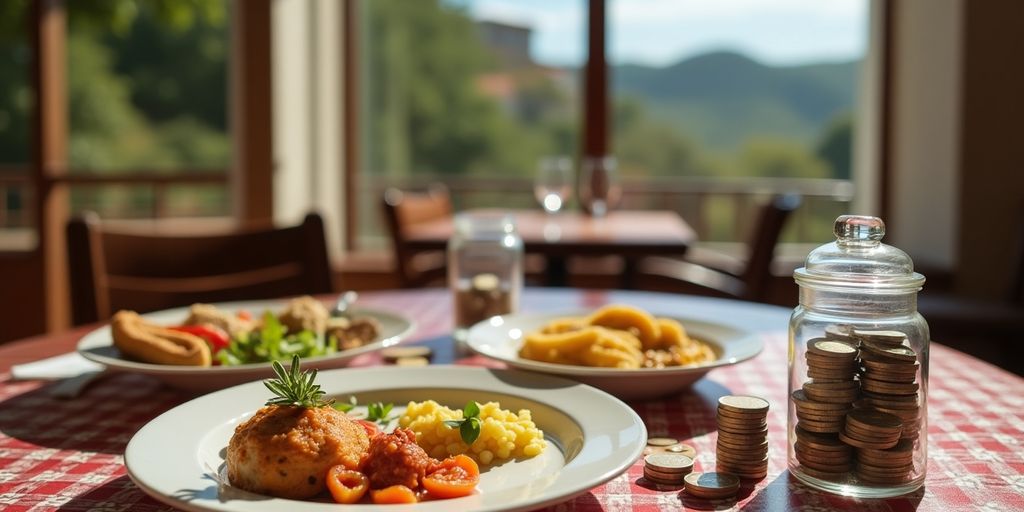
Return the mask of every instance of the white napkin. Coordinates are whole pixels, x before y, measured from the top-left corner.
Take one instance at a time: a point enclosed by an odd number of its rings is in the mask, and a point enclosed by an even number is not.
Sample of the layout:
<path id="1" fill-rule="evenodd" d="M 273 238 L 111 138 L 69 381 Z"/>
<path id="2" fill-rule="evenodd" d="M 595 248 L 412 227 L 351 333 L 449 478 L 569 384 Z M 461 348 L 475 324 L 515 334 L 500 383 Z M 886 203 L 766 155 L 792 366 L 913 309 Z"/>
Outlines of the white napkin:
<path id="1" fill-rule="evenodd" d="M 87 360 L 76 352 L 65 354 L 25 364 L 15 365 L 11 368 L 12 378 L 16 380 L 32 380 L 37 379 L 54 380 L 74 377 L 89 372 L 97 372 L 103 369 L 103 365 Z"/>

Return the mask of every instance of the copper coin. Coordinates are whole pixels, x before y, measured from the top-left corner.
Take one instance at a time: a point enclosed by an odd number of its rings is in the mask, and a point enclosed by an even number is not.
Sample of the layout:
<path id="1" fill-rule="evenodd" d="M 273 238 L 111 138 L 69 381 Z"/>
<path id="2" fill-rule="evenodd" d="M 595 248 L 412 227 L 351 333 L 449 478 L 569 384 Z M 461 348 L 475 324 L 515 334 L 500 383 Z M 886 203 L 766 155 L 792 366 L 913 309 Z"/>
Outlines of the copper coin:
<path id="1" fill-rule="evenodd" d="M 829 453 L 815 452 L 811 451 L 795 450 L 793 454 L 802 462 L 809 462 L 813 464 L 839 466 L 845 466 L 852 465 L 853 457 L 844 455 L 838 456 Z"/>
<path id="2" fill-rule="evenodd" d="M 694 463 L 693 459 L 685 455 L 674 453 L 655 453 L 645 456 L 645 466 L 662 473 L 681 473 L 691 471 Z"/>
<path id="3" fill-rule="evenodd" d="M 645 476 L 650 477 L 660 481 L 667 481 L 681 484 L 685 475 L 689 473 L 692 469 L 692 464 L 689 468 L 682 472 L 665 472 L 659 471 L 653 467 L 647 466 L 644 469 Z"/>
<path id="4" fill-rule="evenodd" d="M 861 380 L 868 379 L 891 383 L 904 384 L 911 384 L 915 382 L 917 377 L 915 373 L 908 373 L 904 374 L 876 371 L 866 371 L 861 374 Z"/>
<path id="5" fill-rule="evenodd" d="M 828 422 L 837 421 L 841 421 L 845 422 L 846 411 L 836 411 L 822 412 L 810 410 L 796 409 L 796 416 L 800 419 L 806 419 L 814 421 Z"/>
<path id="6" fill-rule="evenodd" d="M 798 455 L 797 460 L 804 466 L 821 471 L 832 472 L 836 473 L 847 472 L 853 469 L 853 463 L 839 463 L 827 462 L 823 463 L 800 459 Z"/>
<path id="7" fill-rule="evenodd" d="M 719 419 L 718 424 L 718 430 L 738 434 L 754 434 L 767 431 L 767 424 L 765 423 L 745 424 Z"/>
<path id="8" fill-rule="evenodd" d="M 741 421 L 765 421 L 767 415 L 767 411 L 762 412 L 744 413 L 740 413 L 721 408 L 718 408 L 717 413 L 717 417 L 723 417 Z"/>
<path id="9" fill-rule="evenodd" d="M 808 368 L 827 369 L 833 369 L 841 371 L 853 370 L 857 369 L 856 360 L 842 360 L 820 356 L 810 353 L 806 353 L 805 358 Z"/>
<path id="10" fill-rule="evenodd" d="M 717 445 L 715 448 L 716 457 L 722 456 L 727 459 L 738 462 L 744 462 L 762 460 L 768 455 L 769 451 L 767 448 L 754 451 L 750 451 L 745 449 L 735 450 L 725 445 Z"/>
<path id="11" fill-rule="evenodd" d="M 794 429 L 795 434 L 798 441 L 803 442 L 812 447 L 824 450 L 835 450 L 840 451 L 849 450 L 849 447 L 841 442 L 836 435 L 823 435 L 810 432 L 803 430 L 798 427 Z"/>
<path id="12" fill-rule="evenodd" d="M 864 390 L 877 393 L 897 395 L 907 395 L 916 394 L 920 386 L 916 383 L 908 384 L 892 383 L 870 379 L 863 379 L 862 384 Z"/>
<path id="13" fill-rule="evenodd" d="M 880 434 L 876 432 L 864 430 L 852 424 L 847 423 L 843 428 L 842 432 L 848 437 L 863 441 L 875 443 L 894 443 L 898 441 L 900 437 L 902 429 L 886 434 Z"/>
<path id="14" fill-rule="evenodd" d="M 890 485 L 907 483 L 915 479 L 909 474 L 897 477 L 889 476 L 876 476 L 869 474 L 865 474 L 857 473 L 856 475 L 858 479 L 865 483 L 875 484 L 885 486 L 890 486 Z"/>
<path id="15" fill-rule="evenodd" d="M 797 424 L 806 431 L 822 434 L 837 434 L 843 429 L 842 425 L 824 424 L 817 424 L 819 423 L 801 421 Z"/>
<path id="16" fill-rule="evenodd" d="M 807 445 L 798 441 L 794 443 L 793 447 L 794 453 L 798 453 L 818 457 L 826 457 L 830 460 L 834 460 L 839 462 L 854 461 L 854 450 L 851 446 L 848 451 L 838 451 L 822 450 L 807 446 Z"/>
<path id="17" fill-rule="evenodd" d="M 858 348 L 844 342 L 822 338 L 819 338 L 808 341 L 807 346 L 808 353 L 822 356 L 826 358 L 852 362 L 858 356 Z"/>
<path id="18" fill-rule="evenodd" d="M 912 363 L 901 361 L 883 361 L 861 358 L 861 364 L 867 371 L 878 371 L 892 373 L 912 373 L 916 374 L 919 369 L 920 365 L 917 361 Z"/>
<path id="19" fill-rule="evenodd" d="M 851 391 L 841 393 L 832 391 L 819 391 L 813 388 L 806 388 L 804 391 L 807 397 L 815 401 L 827 403 L 840 404 L 848 407 L 859 398 L 860 394 L 859 388 Z"/>
<path id="20" fill-rule="evenodd" d="M 700 497 L 726 497 L 734 495 L 738 492 L 740 486 L 740 482 L 738 478 L 732 475 L 715 472 L 707 472 L 703 473 L 690 473 L 685 478 L 685 485 L 687 492 Z"/>
<path id="21" fill-rule="evenodd" d="M 844 432 L 839 432 L 839 438 L 845 443 L 858 448 L 883 449 L 891 448 L 899 441 L 885 442 L 881 442 L 877 443 L 861 440 L 847 436 Z"/>
<path id="22" fill-rule="evenodd" d="M 854 329 L 852 332 L 853 337 L 858 338 L 863 341 L 869 341 L 891 345 L 900 345 L 908 340 L 907 336 L 904 332 L 889 330 L 878 330 Z"/>
<path id="23" fill-rule="evenodd" d="M 734 434 L 730 432 L 720 430 L 718 433 L 718 438 L 725 441 L 728 444 L 739 446 L 750 446 L 760 444 L 767 438 L 767 434 L 763 433 L 757 434 Z"/>
<path id="24" fill-rule="evenodd" d="M 903 457 L 899 458 L 891 457 L 877 457 L 865 455 L 861 452 L 865 450 L 859 450 L 856 459 L 860 465 L 861 464 L 878 467 L 902 467 L 913 464 L 912 457 Z"/>
<path id="25" fill-rule="evenodd" d="M 744 413 L 766 413 L 770 405 L 768 401 L 760 397 L 745 395 L 729 395 L 718 398 L 719 408 L 735 412 Z"/>
<path id="26" fill-rule="evenodd" d="M 758 471 L 768 466 L 768 461 L 767 455 L 757 458 L 745 458 L 726 453 L 718 453 L 716 456 L 716 464 L 721 465 L 726 464 L 735 469 L 742 471 Z"/>
<path id="27" fill-rule="evenodd" d="M 815 379 L 804 383 L 805 392 L 808 385 L 816 389 L 821 390 L 847 391 L 853 389 L 858 389 L 860 386 L 860 382 L 853 380 L 836 380 L 832 379 L 824 380 L 819 380 Z"/>
<path id="28" fill-rule="evenodd" d="M 805 408 L 809 410 L 827 410 L 831 411 L 838 410 L 848 410 L 851 408 L 849 404 L 822 402 L 810 399 L 802 389 L 799 389 L 794 391 L 791 395 L 795 405 L 798 408 Z"/>
<path id="29" fill-rule="evenodd" d="M 752 442 L 738 443 L 726 438 L 719 437 L 715 445 L 720 449 L 723 447 L 734 451 L 760 451 L 762 450 L 767 451 L 768 446 L 768 442 L 766 437 L 759 442 Z"/>
<path id="30" fill-rule="evenodd" d="M 860 427 L 872 432 L 876 431 L 883 434 L 892 431 L 899 430 L 903 423 L 901 419 L 891 414 L 885 413 L 872 409 L 855 409 L 847 414 L 847 423 Z"/>
<path id="31" fill-rule="evenodd" d="M 860 453 L 881 458 L 893 456 L 897 457 L 906 456 L 912 456 L 913 452 L 913 443 L 908 441 L 901 441 L 894 446 L 888 449 L 881 450 L 871 449 L 864 449 L 857 451 Z"/>
<path id="32" fill-rule="evenodd" d="M 651 446 L 664 447 L 670 446 L 678 443 L 679 441 L 677 439 L 664 437 L 649 437 L 647 441 L 647 445 Z"/>
<path id="33" fill-rule="evenodd" d="M 912 471 L 914 467 L 912 463 L 895 466 L 886 466 L 870 464 L 863 461 L 858 461 L 857 470 L 858 473 L 871 473 L 875 475 L 899 475 L 908 473 Z"/>
<path id="34" fill-rule="evenodd" d="M 896 395 L 872 392 L 862 390 L 862 394 L 864 399 L 879 400 L 893 402 L 900 402 L 907 406 L 917 406 L 918 399 L 917 395 Z M 890 408 L 895 407 L 890 404 Z"/>
<path id="35" fill-rule="evenodd" d="M 735 468 L 728 465 L 720 465 L 715 468 L 720 472 L 732 475 L 745 480 L 761 480 L 767 476 L 767 466 L 753 470 L 741 469 Z"/>

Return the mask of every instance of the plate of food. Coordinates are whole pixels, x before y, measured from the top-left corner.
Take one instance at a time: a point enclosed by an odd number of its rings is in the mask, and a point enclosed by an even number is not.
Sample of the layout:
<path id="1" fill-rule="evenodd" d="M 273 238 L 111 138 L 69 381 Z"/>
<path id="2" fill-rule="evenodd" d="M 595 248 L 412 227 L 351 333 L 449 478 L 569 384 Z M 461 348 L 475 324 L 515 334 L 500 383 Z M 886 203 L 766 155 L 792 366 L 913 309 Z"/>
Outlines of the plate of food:
<path id="1" fill-rule="evenodd" d="M 273 375 L 271 360 L 288 361 L 295 354 L 312 368 L 329 369 L 346 366 L 356 356 L 397 344 L 416 328 L 413 321 L 399 314 L 383 310 L 351 306 L 344 316 L 332 317 L 323 303 L 309 295 L 288 300 L 269 300 L 212 304 L 200 304 L 139 315 L 131 311 L 118 311 L 108 324 L 85 335 L 78 343 L 78 352 L 86 358 L 101 364 L 111 371 L 130 372 L 152 375 L 177 388 L 205 392 Z"/>
<path id="2" fill-rule="evenodd" d="M 641 419 L 632 409 L 609 394 L 574 381 L 526 372 L 453 366 L 360 368 L 300 373 L 297 362 L 287 371 L 276 362 L 277 379 L 244 384 L 202 396 L 160 415 L 138 431 L 126 447 L 125 464 L 132 480 L 151 497 L 180 509 L 194 511 L 335 511 L 342 502 L 351 510 L 368 511 L 407 510 L 449 512 L 530 510 L 566 500 L 600 485 L 627 470 L 641 456 L 648 435 Z M 414 503 L 396 509 L 393 503 Z"/>
<path id="3" fill-rule="evenodd" d="M 467 344 L 475 352 L 515 368 L 558 375 L 579 381 L 604 390 L 622 399 L 646 399 L 675 393 L 687 388 L 712 369 L 738 363 L 756 356 L 763 349 L 763 341 L 755 334 L 735 326 L 704 318 L 691 318 L 675 315 L 656 315 L 642 309 L 626 305 L 608 305 L 596 310 L 553 313 L 524 313 L 492 317 L 473 326 L 467 335 Z"/>

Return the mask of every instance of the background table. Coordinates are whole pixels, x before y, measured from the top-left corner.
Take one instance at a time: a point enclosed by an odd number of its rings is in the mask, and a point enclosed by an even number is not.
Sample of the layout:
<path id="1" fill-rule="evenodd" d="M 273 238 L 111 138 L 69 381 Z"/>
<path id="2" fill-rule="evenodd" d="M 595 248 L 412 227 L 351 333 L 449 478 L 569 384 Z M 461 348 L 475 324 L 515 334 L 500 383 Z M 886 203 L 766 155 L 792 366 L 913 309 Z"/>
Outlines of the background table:
<path id="1" fill-rule="evenodd" d="M 786 472 L 787 309 L 725 300 L 630 292 L 588 292 L 548 289 L 526 291 L 522 309 L 546 311 L 595 307 L 610 302 L 626 302 L 661 313 L 708 318 L 754 330 L 765 339 L 765 350 L 750 362 L 713 371 L 689 392 L 658 400 L 631 404 L 644 420 L 651 434 L 673 436 L 697 448 L 696 471 L 714 468 L 716 398 L 729 393 L 749 393 L 766 397 L 771 403 L 769 414 L 770 461 L 768 477 L 742 489 L 737 502 L 711 502 L 691 497 L 677 488 L 651 488 L 642 477 L 642 461 L 611 481 L 550 510 L 563 511 L 651 511 L 689 509 L 702 510 L 738 508 L 745 510 L 920 510 L 924 511 L 987 510 L 1002 512 L 1024 509 L 1024 379 L 943 346 L 932 345 L 929 405 L 929 465 L 926 486 L 912 495 L 886 500 L 861 501 L 824 494 L 803 486 Z M 147 421 L 191 397 L 142 376 L 118 375 L 98 382 L 78 399 L 60 401 L 47 395 L 51 385 L 40 382 L 10 382 L 6 373 L 0 375 L 0 508 L 7 510 L 107 510 L 160 511 L 169 509 L 144 495 L 126 476 L 121 455 L 131 435 Z M 401 311 L 421 324 L 411 340 L 434 345 L 440 359 L 454 356 L 448 335 L 451 325 L 451 303 L 444 289 L 367 293 L 359 300 L 367 305 Z M 10 365 L 68 351 L 87 328 L 63 334 L 30 339 L 0 347 L 0 372 L 6 372 Z M 366 355 L 353 363 L 361 366 L 379 364 L 379 357 Z M 459 364 L 482 364 L 480 357 L 459 359 Z"/>
<path id="2" fill-rule="evenodd" d="M 536 210 L 503 210 L 475 209 L 464 213 L 507 213 L 515 219 L 517 231 L 523 239 L 526 252 L 545 255 L 548 262 L 548 284 L 552 286 L 564 286 L 567 278 L 566 258 L 570 256 L 619 256 L 624 258 L 625 268 L 622 274 L 622 287 L 631 288 L 637 260 L 643 257 L 654 255 L 682 256 L 697 239 L 695 231 L 675 211 L 635 210 L 614 211 L 602 218 L 595 218 L 576 211 L 569 211 L 552 214 Z M 453 232 L 453 219 L 449 217 L 413 225 L 406 235 L 406 245 L 413 251 L 444 250 Z"/>

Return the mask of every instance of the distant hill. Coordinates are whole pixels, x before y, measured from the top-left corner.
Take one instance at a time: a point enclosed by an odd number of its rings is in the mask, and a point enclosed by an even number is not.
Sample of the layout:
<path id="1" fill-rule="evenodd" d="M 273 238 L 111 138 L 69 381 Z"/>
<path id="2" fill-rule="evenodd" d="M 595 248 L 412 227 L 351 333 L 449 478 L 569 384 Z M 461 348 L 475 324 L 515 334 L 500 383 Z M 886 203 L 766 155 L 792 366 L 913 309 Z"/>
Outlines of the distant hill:
<path id="1" fill-rule="evenodd" d="M 709 146 L 719 149 L 731 149 L 753 133 L 797 139 L 810 143 L 816 141 L 831 118 L 853 108 L 859 61 L 780 67 L 765 65 L 741 54 L 723 51 L 704 54 L 664 67 L 653 67 L 627 64 L 613 67 L 613 82 L 616 95 L 627 95 L 640 100 L 646 105 L 651 116 L 679 128 L 686 134 Z"/>

